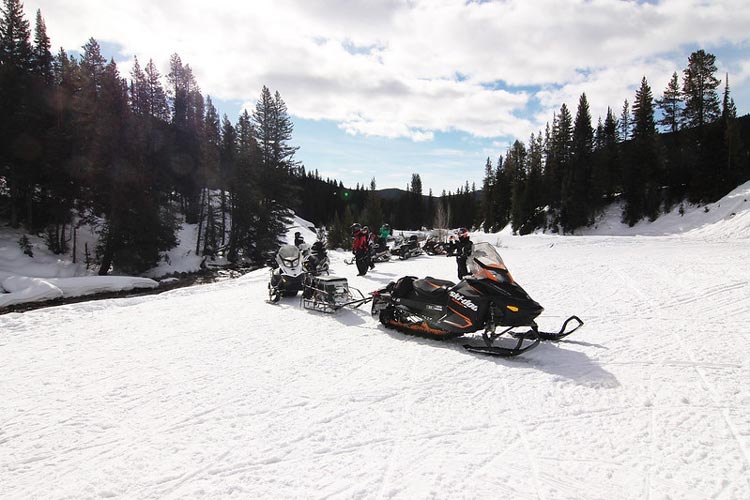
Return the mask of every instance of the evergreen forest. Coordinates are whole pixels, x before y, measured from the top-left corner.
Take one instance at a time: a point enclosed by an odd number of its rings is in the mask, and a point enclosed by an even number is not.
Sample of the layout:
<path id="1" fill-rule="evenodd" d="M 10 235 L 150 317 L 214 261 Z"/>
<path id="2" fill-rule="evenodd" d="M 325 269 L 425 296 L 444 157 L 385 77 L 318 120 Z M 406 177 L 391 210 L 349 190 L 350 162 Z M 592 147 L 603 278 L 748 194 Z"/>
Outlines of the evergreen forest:
<path id="1" fill-rule="evenodd" d="M 137 274 L 155 266 L 164 251 L 175 246 L 180 223 L 197 226 L 196 255 L 223 256 L 233 263 L 261 264 L 277 246 L 293 211 L 308 221 L 329 227 L 329 245 L 348 246 L 348 228 L 355 220 L 376 229 L 385 221 L 400 229 L 469 227 L 493 232 L 509 225 L 522 235 L 539 230 L 570 233 L 593 223 L 604 208 L 616 200 L 622 204 L 622 220 L 631 225 L 687 203 L 711 202 L 750 178 L 750 116 L 738 117 L 729 87 L 729 74 L 717 79 L 715 56 L 700 49 L 692 53 L 680 75 L 676 70 L 666 88 L 656 97 L 645 76 L 632 99 L 593 123 L 585 93 L 580 96 L 575 114 L 563 103 L 544 130 L 531 135 L 527 143 L 516 139 L 502 157 L 486 160 L 482 187 L 458 179 L 456 192 L 424 193 L 420 176 L 415 173 L 404 190 L 378 190 L 375 178 L 352 188 L 304 167 L 293 144 L 293 123 L 281 94 L 263 86 L 254 108 L 233 119 L 219 114 L 209 95 L 204 96 L 189 64 L 176 53 L 171 56 L 167 74 L 161 74 L 153 61 L 134 60 L 129 75 L 121 74 L 114 60 L 106 60 L 97 41 L 92 37 L 75 57 L 61 49 L 53 53 L 42 15 L 38 10 L 33 24 L 24 17 L 21 0 L 3 0 L 0 22 L 0 219 L 10 226 L 43 235 L 51 251 L 64 255 L 76 247 L 76 232 L 83 224 L 97 229 L 98 243 L 92 253 L 100 274 L 116 271 Z M 483 165 L 467 165 L 467 169 L 481 169 Z"/>

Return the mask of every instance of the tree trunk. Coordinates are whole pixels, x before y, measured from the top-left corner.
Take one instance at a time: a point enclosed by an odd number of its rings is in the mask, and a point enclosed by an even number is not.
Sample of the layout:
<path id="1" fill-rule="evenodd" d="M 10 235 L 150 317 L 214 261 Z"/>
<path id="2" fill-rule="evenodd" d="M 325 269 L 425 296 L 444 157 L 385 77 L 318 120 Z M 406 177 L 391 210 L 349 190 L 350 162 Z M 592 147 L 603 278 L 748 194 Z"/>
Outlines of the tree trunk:
<path id="1" fill-rule="evenodd" d="M 203 225 L 204 211 L 204 204 L 206 188 L 201 190 L 200 205 L 198 219 L 198 232 L 196 242 L 195 252 L 196 256 L 200 256 L 200 245 Z"/>
<path id="2" fill-rule="evenodd" d="M 221 209 L 222 213 L 221 234 L 221 240 L 222 248 L 226 243 L 226 218 L 227 208 L 226 197 L 226 193 L 223 188 L 221 191 Z"/>

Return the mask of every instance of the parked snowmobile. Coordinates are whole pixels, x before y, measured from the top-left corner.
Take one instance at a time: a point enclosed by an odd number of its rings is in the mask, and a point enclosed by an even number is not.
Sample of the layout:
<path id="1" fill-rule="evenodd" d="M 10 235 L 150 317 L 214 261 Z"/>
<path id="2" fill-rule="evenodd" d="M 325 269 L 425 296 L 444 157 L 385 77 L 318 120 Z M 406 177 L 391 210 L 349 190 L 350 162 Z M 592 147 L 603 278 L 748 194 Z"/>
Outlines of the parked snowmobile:
<path id="1" fill-rule="evenodd" d="M 464 348 L 473 352 L 505 357 L 518 355 L 537 346 L 541 340 L 556 341 L 570 334 L 584 324 L 577 316 L 572 316 L 564 322 L 558 333 L 540 332 L 534 319 L 544 310 L 542 306 L 536 302 L 515 282 L 497 251 L 489 243 L 476 243 L 467 263 L 471 274 L 456 284 L 450 281 L 431 278 L 418 279 L 411 276 L 406 276 L 373 293 L 372 313 L 387 327 L 416 335 L 439 339 L 455 338 L 482 330 L 483 345 L 465 344 Z M 506 333 L 515 338 L 515 346 L 503 347 L 494 345 L 497 338 Z M 529 327 L 525 332 L 513 332 L 517 327 Z M 496 332 L 497 327 L 506 327 L 501 332 Z M 569 323 L 575 324 L 572 329 L 567 330 Z"/>
<path id="2" fill-rule="evenodd" d="M 281 246 L 276 254 L 275 259 L 270 263 L 272 267 L 270 274 L 270 281 L 268 285 L 269 295 L 269 300 L 274 303 L 278 302 L 282 296 L 294 296 L 303 288 L 303 279 L 305 272 L 303 265 L 303 259 L 302 252 L 296 246 L 287 244 Z"/>
<path id="3" fill-rule="evenodd" d="M 377 237 L 374 241 L 371 248 L 371 258 L 373 262 L 386 262 L 390 260 L 391 254 L 385 239 L 381 237 Z"/>
<path id="4" fill-rule="evenodd" d="M 433 238 L 428 238 L 422 247 L 423 251 L 429 255 L 443 255 L 447 253 L 445 247 L 443 243 Z"/>
<path id="5" fill-rule="evenodd" d="M 310 248 L 309 252 L 303 257 L 303 266 L 305 271 L 315 276 L 323 274 L 329 274 L 330 260 L 324 245 L 322 241 L 316 241 Z"/>
<path id="6" fill-rule="evenodd" d="M 402 261 L 412 257 L 418 256 L 424 254 L 420 246 L 416 235 L 411 235 L 408 239 L 397 242 L 392 253 L 399 256 Z"/>

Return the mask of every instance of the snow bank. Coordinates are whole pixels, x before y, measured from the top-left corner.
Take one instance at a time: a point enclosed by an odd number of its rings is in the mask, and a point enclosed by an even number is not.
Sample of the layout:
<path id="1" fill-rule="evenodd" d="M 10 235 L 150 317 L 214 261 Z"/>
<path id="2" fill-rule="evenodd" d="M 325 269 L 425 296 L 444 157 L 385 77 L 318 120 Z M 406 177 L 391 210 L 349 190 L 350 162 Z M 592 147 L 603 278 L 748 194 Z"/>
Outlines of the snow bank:
<path id="1" fill-rule="evenodd" d="M 661 216 L 653 222 L 643 220 L 631 227 L 621 222 L 622 205 L 617 203 L 610 205 L 593 227 L 577 230 L 576 233 L 582 235 L 633 236 L 660 236 L 680 234 L 702 238 L 721 240 L 732 239 L 750 239 L 750 181 L 739 186 L 715 203 L 695 205 L 685 205 L 682 215 L 678 204 L 670 213 Z"/>
<path id="2" fill-rule="evenodd" d="M 77 297 L 99 293 L 126 291 L 134 289 L 159 287 L 159 283 L 149 278 L 118 276 L 95 276 L 64 278 L 51 278 L 45 279 L 20 276 L 7 276 L 0 284 L 7 293 L 0 294 L 0 308 L 25 303 L 46 301 L 61 298 Z"/>

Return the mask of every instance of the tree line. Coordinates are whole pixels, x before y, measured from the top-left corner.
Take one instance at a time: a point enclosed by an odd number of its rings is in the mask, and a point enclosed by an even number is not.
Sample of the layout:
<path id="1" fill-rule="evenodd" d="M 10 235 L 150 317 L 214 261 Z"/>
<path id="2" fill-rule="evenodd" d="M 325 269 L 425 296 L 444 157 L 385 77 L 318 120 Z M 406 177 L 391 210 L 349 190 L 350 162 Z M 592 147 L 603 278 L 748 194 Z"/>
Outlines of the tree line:
<path id="1" fill-rule="evenodd" d="M 252 114 L 245 111 L 233 122 L 219 115 L 209 96 L 204 97 L 189 64 L 173 53 L 166 76 L 161 74 L 151 59 L 144 65 L 135 57 L 129 76 L 122 76 L 114 60 L 105 60 L 98 42 L 90 38 L 77 58 L 61 49 L 53 55 L 42 12 L 37 10 L 33 32 L 19 0 L 3 0 L 0 34 L 0 122 L 0 215 L 13 227 L 44 235 L 49 248 L 57 254 L 76 253 L 77 231 L 83 224 L 97 229 L 97 247 L 90 249 L 91 261 L 102 275 L 114 270 L 136 274 L 155 266 L 165 251 L 177 245 L 177 232 L 182 222 L 197 225 L 196 255 L 225 257 L 231 262 L 261 263 L 277 248 L 293 211 L 314 223 L 345 231 L 344 222 L 364 217 L 374 227 L 390 219 L 409 228 L 431 224 L 434 206 L 441 204 L 471 207 L 468 184 L 464 193 L 444 195 L 439 203 L 431 193 L 424 207 L 420 177 L 415 174 L 405 196 L 379 202 L 373 178 L 369 192 L 364 186 L 351 189 L 334 179 L 322 179 L 317 171 L 306 172 L 291 144 L 293 125 L 282 97 L 263 86 Z M 463 217 L 468 226 L 475 216 Z"/>
<path id="2" fill-rule="evenodd" d="M 0 25 L 0 149 L 0 214 L 15 228 L 22 227 L 34 234 L 44 233 L 50 250 L 64 254 L 76 245 L 76 228 L 85 223 L 97 229 L 99 243 L 90 251 L 101 275 L 113 269 L 136 274 L 156 265 L 162 252 L 175 246 L 180 221 L 197 225 L 196 254 L 211 256 L 221 253 L 233 261 L 261 262 L 266 252 L 275 248 L 285 228 L 301 174 L 299 162 L 294 159 L 296 148 L 289 145 L 293 128 L 284 100 L 264 86 L 252 114 L 245 110 L 233 124 L 225 115 L 221 119 L 209 96 L 203 96 L 190 67 L 177 54 L 171 55 L 166 83 L 151 59 L 144 67 L 135 59 L 129 78 L 122 77 L 114 60 L 106 61 L 96 40 L 90 38 L 78 59 L 61 49 L 54 56 L 41 12 L 37 11 L 33 36 L 19 0 L 4 0 Z"/>
<path id="3" fill-rule="evenodd" d="M 611 111 L 593 128 L 585 94 L 581 95 L 575 120 L 564 103 L 544 132 L 533 133 L 527 145 L 517 140 L 494 164 L 488 157 L 481 189 L 466 182 L 453 192 L 424 193 L 420 176 L 414 173 L 404 190 L 377 190 L 376 181 L 350 188 L 335 179 L 324 178 L 295 159 L 296 147 L 291 146 L 293 125 L 282 97 L 264 86 L 252 112 L 245 111 L 234 121 L 219 114 L 210 97 L 203 95 L 190 66 L 173 53 L 167 75 L 161 75 L 152 60 L 143 65 L 136 57 L 129 75 L 123 77 L 114 61 L 103 58 L 98 41 L 90 38 L 77 58 L 61 49 L 54 55 L 41 12 L 37 11 L 33 33 L 19 0 L 4 0 L 0 28 L 0 196 L 0 215 L 13 227 L 44 235 L 50 249 L 61 254 L 77 249 L 76 231 L 83 223 L 97 229 L 98 241 L 90 256 L 102 275 L 113 269 L 136 274 L 154 266 L 165 252 L 177 244 L 178 227 L 184 222 L 197 227 L 195 254 L 209 257 L 224 256 L 231 262 L 261 263 L 277 247 L 293 212 L 319 226 L 328 225 L 331 245 L 347 247 L 349 226 L 356 221 L 376 229 L 383 223 L 402 229 L 476 227 L 492 232 L 511 224 L 515 232 L 527 233 L 537 229 L 570 232 L 591 223 L 606 204 L 617 198 L 623 201 L 623 219 L 631 225 L 643 218 L 651 218 L 683 201 L 712 201 L 750 177 L 748 148 L 750 127 L 744 117 L 738 120 L 726 79 L 723 101 L 718 100 L 715 57 L 700 50 L 691 55 L 681 83 L 676 72 L 661 98 L 654 100 L 645 77 L 631 106 L 626 100 L 619 118 Z"/>
<path id="4" fill-rule="evenodd" d="M 593 224 L 601 210 L 615 200 L 621 201 L 623 222 L 631 226 L 643 219 L 652 221 L 678 204 L 684 210 L 683 202 L 702 203 L 714 201 L 750 178 L 750 116 L 738 118 L 730 91 L 728 74 L 724 79 L 723 98 L 719 98 L 720 81 L 716 76 L 715 56 L 700 49 L 689 56 L 687 66 L 682 72 L 682 82 L 676 71 L 659 98 L 655 98 L 647 79 L 643 76 L 632 102 L 626 100 L 618 117 L 610 107 L 593 128 L 588 102 L 585 93 L 580 96 L 575 118 L 564 103 L 543 132 L 532 133 L 527 144 L 517 139 L 494 165 L 489 157 L 486 161 L 481 211 L 475 223 L 483 226 L 485 231 L 495 231 L 511 223 L 514 233 L 526 234 L 539 229 L 572 233 L 577 229 Z"/>

